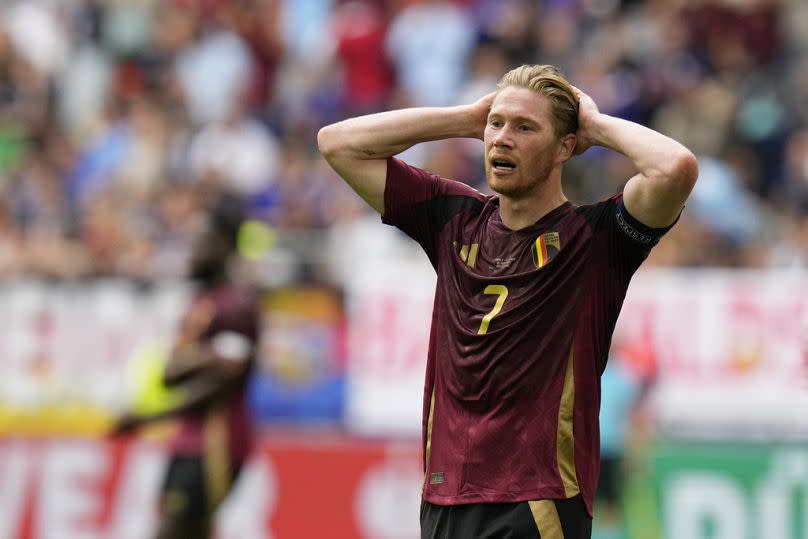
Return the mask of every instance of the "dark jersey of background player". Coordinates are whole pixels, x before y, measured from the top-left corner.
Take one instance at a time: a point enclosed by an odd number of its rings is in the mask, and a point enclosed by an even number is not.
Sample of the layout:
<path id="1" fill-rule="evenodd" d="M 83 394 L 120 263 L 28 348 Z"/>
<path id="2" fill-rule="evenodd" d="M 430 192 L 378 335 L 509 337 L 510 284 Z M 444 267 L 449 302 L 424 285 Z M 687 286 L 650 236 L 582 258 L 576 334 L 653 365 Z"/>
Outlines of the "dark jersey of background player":
<path id="1" fill-rule="evenodd" d="M 206 529 L 213 512 L 229 491 L 252 447 L 253 435 L 246 399 L 246 386 L 254 361 L 251 351 L 255 349 L 258 330 L 258 310 L 253 295 L 248 291 L 226 284 L 200 290 L 193 300 L 187 316 L 197 316 L 194 312 L 210 312 L 210 321 L 194 340 L 180 345 L 198 349 L 194 351 L 177 350 L 175 357 L 184 353 L 198 353 L 199 348 L 208 348 L 220 361 L 234 364 L 216 367 L 220 372 L 210 373 L 186 374 L 187 378 L 173 374 L 184 367 L 175 364 L 166 373 L 177 377 L 168 381 L 173 385 L 199 388 L 200 394 L 207 393 L 209 397 L 177 413 L 178 425 L 168 446 L 172 457 L 161 500 L 161 511 L 177 519 L 198 520 Z M 202 485 L 189 489 L 186 481 L 198 482 L 202 480 Z M 187 507 L 177 507 L 177 501 L 187 497 Z M 184 473 L 195 477 L 183 478 Z M 212 371 L 214 367 L 204 367 Z"/>
<path id="2" fill-rule="evenodd" d="M 611 336 L 630 278 L 665 230 L 653 230 L 637 222 L 625 211 L 620 194 L 591 206 L 576 206 L 567 201 L 529 227 L 513 232 L 500 221 L 498 196 L 484 196 L 461 182 L 446 180 L 391 158 L 388 164 L 384 222 L 398 227 L 422 245 L 438 275 L 427 364 L 423 431 L 426 477 L 423 499 L 440 505 L 570 498 L 581 494 L 590 515 L 598 474 L 599 377 L 605 366 Z"/>
<path id="3" fill-rule="evenodd" d="M 126 415 L 118 423 L 116 432 L 125 431 L 144 423 L 167 417 L 176 417 L 178 426 L 169 443 L 170 458 L 160 497 L 160 516 L 157 537 L 161 539 L 210 537 L 214 512 L 229 491 L 248 455 L 252 442 L 252 431 L 245 396 L 247 382 L 254 363 L 260 322 L 258 303 L 252 291 L 229 283 L 227 266 L 234 255 L 238 228 L 241 221 L 240 200 L 224 197 L 215 203 L 198 236 L 191 263 L 191 276 L 198 287 L 181 321 L 164 377 L 166 385 L 183 388 L 185 397 L 179 405 L 167 411 L 149 416 Z"/>

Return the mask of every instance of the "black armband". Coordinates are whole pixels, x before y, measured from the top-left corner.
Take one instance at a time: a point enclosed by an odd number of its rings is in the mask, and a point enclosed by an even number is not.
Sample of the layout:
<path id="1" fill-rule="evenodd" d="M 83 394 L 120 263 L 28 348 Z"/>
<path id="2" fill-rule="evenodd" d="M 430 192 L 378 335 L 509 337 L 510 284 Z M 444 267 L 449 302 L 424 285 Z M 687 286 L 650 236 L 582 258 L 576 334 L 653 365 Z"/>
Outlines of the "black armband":
<path id="1" fill-rule="evenodd" d="M 616 209 L 616 215 L 617 223 L 621 230 L 628 236 L 638 242 L 648 245 L 653 245 L 657 243 L 661 237 L 671 229 L 679 219 L 679 215 L 671 225 L 661 228 L 652 228 L 645 225 L 632 216 L 625 207 L 623 199 L 621 198 Z"/>

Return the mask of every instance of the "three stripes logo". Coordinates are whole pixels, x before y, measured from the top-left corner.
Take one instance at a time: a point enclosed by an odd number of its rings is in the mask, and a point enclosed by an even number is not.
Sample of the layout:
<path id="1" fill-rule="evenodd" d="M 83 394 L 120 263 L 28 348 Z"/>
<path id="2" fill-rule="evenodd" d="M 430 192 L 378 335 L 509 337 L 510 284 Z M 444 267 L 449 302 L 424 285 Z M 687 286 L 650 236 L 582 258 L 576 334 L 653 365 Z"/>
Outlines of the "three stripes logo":
<path id="1" fill-rule="evenodd" d="M 473 243 L 471 244 L 466 244 L 462 245 L 460 250 L 459 255 L 462 261 L 468 264 L 469 267 L 474 268 L 476 264 L 477 255 L 479 247 L 479 243 Z M 458 243 L 454 240 L 453 245 L 456 249 L 458 247 Z"/>
<path id="2" fill-rule="evenodd" d="M 558 232 L 548 232 L 538 237 L 532 245 L 532 256 L 534 265 L 538 269 L 542 268 L 560 252 L 560 238 Z"/>

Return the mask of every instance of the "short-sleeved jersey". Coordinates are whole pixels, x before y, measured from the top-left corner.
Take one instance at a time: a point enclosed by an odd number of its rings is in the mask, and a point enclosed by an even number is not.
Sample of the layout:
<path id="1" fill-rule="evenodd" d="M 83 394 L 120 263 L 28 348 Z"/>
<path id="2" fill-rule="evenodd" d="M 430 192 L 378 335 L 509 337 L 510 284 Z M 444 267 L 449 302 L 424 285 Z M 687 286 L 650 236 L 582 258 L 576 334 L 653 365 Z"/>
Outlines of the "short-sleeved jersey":
<path id="1" fill-rule="evenodd" d="M 245 361 L 249 362 L 244 375 L 230 391 L 204 406 L 184 412 L 180 415 L 178 429 L 170 443 L 172 452 L 179 454 L 213 454 L 233 462 L 244 462 L 252 445 L 252 428 L 245 396 L 248 378 L 254 362 L 260 323 L 259 307 L 253 293 L 244 289 L 226 285 L 214 288 L 200 290 L 190 302 L 188 313 L 201 307 L 212 311 L 210 322 L 198 339 L 200 343 L 206 344 L 222 336 L 237 335 L 241 343 L 249 343 L 251 353 Z"/>
<path id="2" fill-rule="evenodd" d="M 630 279 L 665 230 L 647 228 L 627 214 L 620 194 L 593 205 L 576 206 L 567 201 L 528 227 L 514 232 L 501 222 L 498 196 L 486 196 L 462 183 L 442 178 L 394 159 L 388 159 L 383 222 L 397 227 L 421 244 L 438 275 L 426 368 L 423 428 L 425 480 L 422 498 L 431 503 L 442 505 L 569 498 L 581 493 L 590 514 L 599 472 L 599 382 L 607 360 L 611 337 Z"/>

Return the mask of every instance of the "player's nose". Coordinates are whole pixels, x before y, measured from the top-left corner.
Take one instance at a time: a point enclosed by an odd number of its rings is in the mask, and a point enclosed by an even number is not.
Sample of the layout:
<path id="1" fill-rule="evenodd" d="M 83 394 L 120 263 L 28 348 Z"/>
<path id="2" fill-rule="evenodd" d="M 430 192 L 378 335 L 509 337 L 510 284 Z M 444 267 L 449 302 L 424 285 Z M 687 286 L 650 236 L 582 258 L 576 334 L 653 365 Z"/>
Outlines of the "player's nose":
<path id="1" fill-rule="evenodd" d="M 505 124 L 499 129 L 494 133 L 492 140 L 494 146 L 499 147 L 512 147 L 513 143 L 512 133 L 512 129 L 509 124 Z"/>

